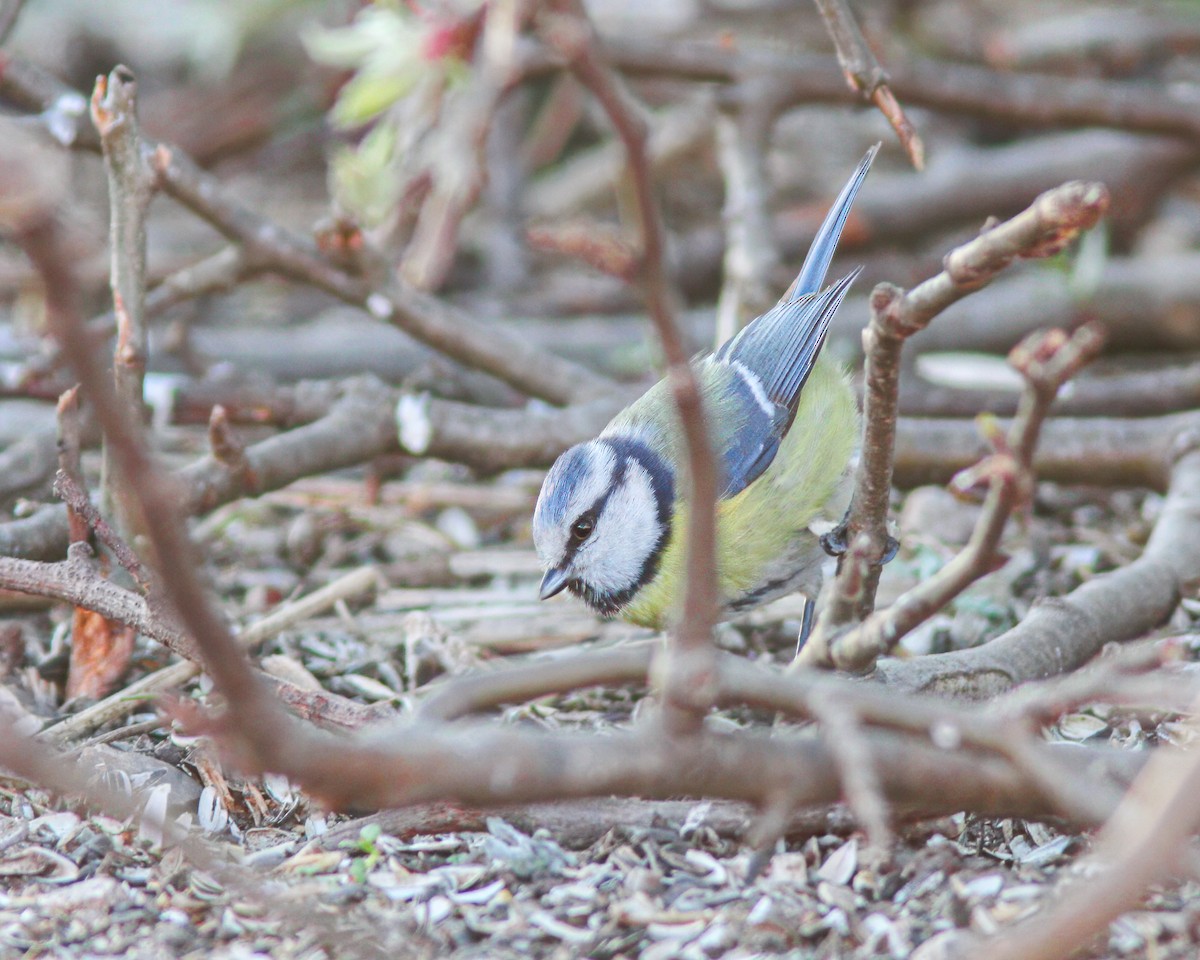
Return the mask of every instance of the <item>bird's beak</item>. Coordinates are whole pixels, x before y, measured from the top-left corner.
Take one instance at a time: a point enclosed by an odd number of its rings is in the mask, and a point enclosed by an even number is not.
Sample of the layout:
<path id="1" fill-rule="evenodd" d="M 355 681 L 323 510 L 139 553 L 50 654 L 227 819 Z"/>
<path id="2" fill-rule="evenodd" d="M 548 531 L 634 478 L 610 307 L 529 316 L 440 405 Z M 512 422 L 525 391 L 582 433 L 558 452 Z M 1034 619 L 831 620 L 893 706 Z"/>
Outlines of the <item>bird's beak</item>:
<path id="1" fill-rule="evenodd" d="M 569 568 L 552 568 L 547 570 L 541 582 L 539 594 L 539 599 L 546 600 L 561 592 L 567 585 L 569 578 Z"/>

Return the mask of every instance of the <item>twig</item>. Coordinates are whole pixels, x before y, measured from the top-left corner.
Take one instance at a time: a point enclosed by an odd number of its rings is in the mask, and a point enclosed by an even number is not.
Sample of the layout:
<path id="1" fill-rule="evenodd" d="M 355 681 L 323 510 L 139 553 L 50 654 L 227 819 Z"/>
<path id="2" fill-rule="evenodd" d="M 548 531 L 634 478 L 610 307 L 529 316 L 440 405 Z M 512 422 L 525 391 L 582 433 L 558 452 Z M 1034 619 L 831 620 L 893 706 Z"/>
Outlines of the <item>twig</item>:
<path id="1" fill-rule="evenodd" d="M 1200 362 L 1183 366 L 1162 366 L 1150 369 L 1107 373 L 1103 375 L 1076 377 L 1051 406 L 1052 417 L 1094 416 L 1146 417 L 1200 408 Z M 1012 416 L 1016 410 L 1018 394 L 1009 391 L 916 384 L 909 378 L 901 385 L 899 401 L 901 413 L 909 416 L 932 417 L 973 416 L 981 412 Z"/>
<path id="2" fill-rule="evenodd" d="M 1018 257 L 1046 256 L 1061 249 L 1081 231 L 1094 225 L 1107 207 L 1108 195 L 1103 185 L 1072 182 L 1042 195 L 1024 212 L 1005 223 L 991 227 L 974 240 L 946 255 L 945 270 L 907 293 L 889 284 L 880 284 L 871 296 L 871 319 L 863 338 L 867 354 L 864 396 L 864 438 L 850 510 L 843 524 L 829 542 L 849 544 L 864 536 L 870 537 L 870 562 L 855 615 L 856 621 L 870 614 L 884 558 L 892 547 L 885 521 L 892 483 L 901 349 L 905 339 L 926 326 L 943 309 L 982 286 Z M 826 612 L 833 608 L 828 603 L 812 637 L 801 655 L 809 663 L 830 664 L 829 638 L 836 625 Z M 844 576 L 834 582 L 834 591 L 849 590 Z"/>
<path id="3" fill-rule="evenodd" d="M 25 0 L 6 0 L 0 10 L 0 45 L 6 43 L 12 31 L 18 22 Z"/>
<path id="4" fill-rule="evenodd" d="M 1177 450 L 1184 451 L 1174 465 L 1166 501 L 1142 556 L 1125 567 L 1095 576 L 1064 597 L 1048 599 L 1033 608 L 1015 628 L 982 646 L 946 654 L 935 654 L 903 661 L 881 660 L 876 671 L 880 680 L 897 689 L 935 692 L 984 700 L 1026 682 L 1073 671 L 1096 655 L 1106 643 L 1127 641 L 1142 637 L 1169 617 L 1200 566 L 1200 449 L 1195 449 L 1200 433 L 1200 421 L 1192 417 L 1193 430 L 1176 436 Z"/>
<path id="5" fill-rule="evenodd" d="M 516 56 L 517 38 L 529 13 L 529 2 L 489 6 L 483 19 L 482 34 L 475 45 L 471 75 L 454 95 L 452 108 L 443 116 L 435 132 L 429 155 L 439 159 L 428 168 L 431 187 L 422 204 L 413 237 L 400 265 L 401 274 L 418 289 L 431 290 L 442 285 L 453 262 L 460 223 L 478 197 L 485 180 L 483 164 L 488 136 L 501 103 L 522 76 Z"/>
<path id="6" fill-rule="evenodd" d="M 654 653 L 654 645 L 647 643 L 619 647 L 613 650 L 572 656 L 526 668 L 473 673 L 435 684 L 418 706 L 413 719 L 426 723 L 451 721 L 504 703 L 522 703 L 548 694 L 564 692 L 586 686 L 611 685 L 634 682 L 646 682 Z"/>
<path id="7" fill-rule="evenodd" d="M 578 800 L 483 808 L 437 803 L 390 810 L 334 824 L 313 842 L 322 849 L 339 851 L 341 842 L 358 840 L 364 824 L 379 824 L 386 833 L 405 839 L 413 836 L 452 832 L 487 831 L 487 817 L 498 816 L 529 835 L 543 828 L 561 845 L 574 849 L 588 848 L 611 830 L 631 831 L 659 827 L 682 828 L 697 809 L 695 801 L 603 797 Z M 702 826 L 722 837 L 745 841 L 751 828 L 755 811 L 751 805 L 733 802 L 707 801 Z M 846 834 L 857 828 L 839 807 L 796 813 L 785 826 L 785 835 L 800 838 L 828 833 Z"/>
<path id="8" fill-rule="evenodd" d="M 716 475 L 698 383 L 678 329 L 664 263 L 664 232 L 646 152 L 647 130 L 644 121 L 614 72 L 601 59 L 594 31 L 576 0 L 562 0 L 551 5 L 556 13 L 541 16 L 539 25 L 544 38 L 565 57 L 572 70 L 601 104 L 624 145 L 635 199 L 641 246 L 640 278 L 647 305 L 666 360 L 666 377 L 679 413 L 687 454 L 688 507 L 684 599 L 679 622 L 672 632 L 662 679 L 665 715 L 669 727 L 678 732 L 696 732 L 712 702 L 716 687 L 714 649 L 710 633 L 716 620 L 717 579 L 715 561 L 716 513 Z"/>
<path id="9" fill-rule="evenodd" d="M 1045 746 L 1036 733 L 1040 722 L 1050 722 L 1079 696 L 1107 702 L 1127 702 L 1140 691 L 1130 689 L 1119 671 L 1091 671 L 1086 683 L 1070 676 L 1046 682 L 1032 698 L 999 706 L 974 707 L 936 699 L 898 695 L 895 691 L 814 670 L 775 672 L 748 663 L 742 658 L 721 654 L 719 706 L 749 706 L 799 719 L 827 722 L 830 703 L 845 711 L 832 719 L 839 732 L 848 721 L 860 732 L 868 727 L 899 731 L 930 740 L 945 749 L 971 748 L 1004 757 L 1038 786 L 1039 794 L 1054 797 L 1058 809 L 1079 822 L 1099 822 L 1116 804 L 1115 794 L 1101 783 L 1090 781 L 1082 787 L 1059 778 L 1053 748 Z M 471 674 L 442 683 L 417 710 L 416 720 L 444 722 L 502 704 L 520 702 L 597 684 L 644 683 L 653 653 L 651 644 L 581 654 L 557 661 Z M 883 796 L 872 782 L 845 784 L 860 774 L 846 768 L 861 761 L 841 751 L 837 732 L 826 732 L 831 750 L 838 755 L 844 790 L 856 790 L 861 823 L 877 829 L 887 818 L 870 792 Z M 764 813 L 758 832 L 764 841 L 773 836 L 772 820 L 783 824 L 789 817 L 793 800 L 783 794 L 767 797 L 768 811 Z M 1197 681 L 1188 677 L 1168 685 L 1156 677 L 1161 704 L 1189 702 L 1196 695 Z"/>
<path id="10" fill-rule="evenodd" d="M 558 162 L 584 115 L 584 98 L 583 91 L 577 80 L 569 74 L 561 74 L 552 80 L 547 94 L 530 123 L 520 149 L 519 162 L 525 173 L 533 173 Z M 527 192 L 522 202 L 531 213 L 536 209 L 532 202 L 532 192 Z M 568 202 L 567 209 L 576 210 L 580 204 Z"/>
<path id="11" fill-rule="evenodd" d="M 143 591 L 151 590 L 152 579 L 138 557 L 128 545 L 111 527 L 93 504 L 78 480 L 61 467 L 54 482 L 54 491 L 67 505 L 73 524 L 76 518 L 84 525 L 85 529 L 94 532 L 97 538 L 110 552 L 116 560 L 134 579 Z M 73 542 L 82 539 L 72 535 Z"/>
<path id="12" fill-rule="evenodd" d="M 1174 97 L 1166 90 L 1137 83 L 997 70 L 949 61 L 907 57 L 889 69 L 890 88 L 906 103 L 952 114 L 1032 126 L 1103 127 L 1200 139 L 1200 119 L 1185 100 Z M 629 34 L 606 37 L 605 56 L 621 71 L 640 76 L 665 76 L 678 80 L 736 82 L 759 73 L 773 73 L 784 85 L 784 106 L 821 102 L 853 103 L 859 96 L 836 77 L 837 63 L 831 56 L 783 54 L 742 44 L 732 47 L 707 41 L 663 40 Z"/>
<path id="13" fill-rule="evenodd" d="M 372 377 L 362 377 L 347 381 L 343 392 L 326 415 L 313 422 L 245 448 L 232 467 L 216 454 L 185 467 L 179 475 L 179 503 L 186 516 L 206 512 L 237 497 L 278 489 L 297 479 L 334 468 L 359 464 L 395 448 L 395 425 L 391 415 L 391 392 Z"/>
<path id="14" fill-rule="evenodd" d="M 606 142 L 593 148 L 569 155 L 551 169 L 539 174 L 524 196 L 523 206 L 532 218 L 542 221 L 553 221 L 576 215 L 581 211 L 611 197 L 613 190 L 619 188 L 626 166 L 625 154 L 619 143 Z M 713 110 L 710 96 L 703 96 L 684 104 L 665 108 L 652 114 L 651 128 L 646 147 L 649 161 L 655 172 L 661 175 L 711 139 Z M 573 76 L 567 74 L 574 96 L 579 96 L 579 83 Z M 557 131 L 565 137 L 571 132 L 569 128 Z"/>
<path id="15" fill-rule="evenodd" d="M 91 100 L 91 117 L 100 135 L 108 178 L 110 205 L 111 285 L 117 328 L 117 341 L 114 356 L 114 387 L 118 401 L 128 409 L 131 417 L 141 417 L 143 398 L 143 381 L 147 363 L 148 335 L 145 313 L 146 259 L 146 214 L 155 191 L 155 178 L 143 153 L 137 117 L 137 85 L 131 70 L 119 65 L 106 77 L 98 76 Z M 104 443 L 100 496 L 102 513 L 113 518 L 122 537 L 130 538 L 133 534 L 129 505 L 118 488 L 113 455 L 107 438 Z"/>
<path id="16" fill-rule="evenodd" d="M 134 626 L 141 632 L 153 637 L 181 656 L 194 657 L 195 651 L 191 642 L 177 622 L 136 593 L 112 583 L 100 575 L 90 547 L 85 543 L 72 544 L 67 560 L 55 564 L 0 556 L 0 583 L 4 588 L 54 598 L 98 613 L 109 619 Z"/>
<path id="17" fill-rule="evenodd" d="M 770 84 L 762 84 L 760 89 L 753 89 L 734 115 L 719 114 L 716 125 L 717 154 L 726 188 L 722 216 L 726 237 L 722 290 L 718 301 L 715 341 L 718 346 L 732 337 L 745 323 L 771 306 L 772 273 L 780 262 L 767 205 L 770 199 L 766 168 L 766 161 L 775 112 L 768 96 Z"/>
<path id="18" fill-rule="evenodd" d="M 611 389 L 611 382 L 586 368 L 535 348 L 522 336 L 479 323 L 449 305 L 394 281 L 379 287 L 327 260 L 312 241 L 300 238 L 237 202 L 214 177 L 202 170 L 179 149 L 143 138 L 142 147 L 161 190 L 200 216 L 242 249 L 249 271 L 272 271 L 308 284 L 363 309 L 376 319 L 395 324 L 418 340 L 466 364 L 485 371 L 531 395 L 558 404 L 596 398 Z M 79 96 L 30 64 L 10 62 L 0 74 L 0 93 L 30 108 L 46 111 L 62 103 L 73 105 Z M 73 125 L 56 133 L 58 141 L 73 148 L 96 149 L 86 130 Z"/>
<path id="19" fill-rule="evenodd" d="M 225 406 L 218 404 L 213 406 L 209 420 L 209 441 L 213 460 L 222 465 L 233 474 L 239 486 L 249 490 L 257 487 L 258 483 L 246 454 L 246 447 L 233 431 Z"/>
<path id="20" fill-rule="evenodd" d="M 59 742 L 71 742 L 89 734 L 96 729 L 129 713 L 151 696 L 183 685 L 201 673 L 199 666 L 190 658 L 149 674 L 114 694 L 48 728 L 45 735 Z M 362 567 L 305 596 L 283 605 L 239 633 L 238 642 L 244 649 L 252 649 L 291 626 L 323 611 L 338 601 L 358 596 L 376 586 L 379 574 L 371 567 Z M 174 623 L 160 621 L 139 629 L 161 641 L 167 629 L 178 631 Z"/>
<path id="21" fill-rule="evenodd" d="M 1194 800 L 1200 788 L 1200 753 L 1167 747 L 1155 752 L 1099 835 L 1088 882 L 1063 891 L 1059 902 L 1011 931 L 974 946 L 966 955 L 978 956 L 981 951 L 998 960 L 1057 960 L 1072 954 L 1105 928 L 1118 914 L 1135 906 L 1152 884 L 1180 871 L 1180 860 L 1200 822 L 1200 810 Z M 1200 712 L 1200 700 L 1195 701 L 1191 713 Z"/>
<path id="22" fill-rule="evenodd" d="M 1176 438 L 1200 428 L 1200 416 L 1194 410 L 1166 416 L 1150 418 L 1051 418 L 1043 426 L 1042 439 L 1034 459 L 1034 470 L 1040 479 L 1058 483 L 1122 487 L 1142 487 L 1165 492 L 1169 484 L 1173 462 L 1178 453 Z M 907 488 L 931 483 L 945 484 L 988 452 L 985 444 L 971 420 L 902 418 L 898 421 L 895 478 L 897 485 Z M 1000 427 L 1007 428 L 1009 422 L 1001 420 Z"/>
<path id="23" fill-rule="evenodd" d="M 892 838 L 888 809 L 877 775 L 875 760 L 859 719 L 848 705 L 825 693 L 821 693 L 810 700 L 813 713 L 820 725 L 821 735 L 828 744 L 837 764 L 846 803 L 865 832 L 868 844 L 867 857 L 871 859 L 882 857 L 890 847 Z"/>
<path id="24" fill-rule="evenodd" d="M 994 571 L 1005 560 L 997 554 L 1000 539 L 1013 508 L 1031 498 L 1035 481 L 1033 458 L 1039 432 L 1058 390 L 1078 369 L 1097 355 L 1104 338 L 1097 326 L 1085 325 L 1069 337 L 1060 331 L 1028 337 L 1010 353 L 1010 361 L 1027 380 L 1018 415 L 1005 437 L 993 424 L 990 428 L 995 453 L 957 478 L 956 485 L 965 492 L 984 480 L 988 487 L 986 500 L 968 544 L 958 555 L 935 574 L 901 596 L 885 611 L 874 613 L 847 632 L 833 637 L 830 653 L 834 665 L 843 670 L 862 671 L 870 669 L 878 657 L 890 652 L 903 636 L 945 606 L 978 578 Z"/>
<path id="25" fill-rule="evenodd" d="M 629 282 L 636 281 L 639 265 L 638 254 L 625 239 L 619 228 L 600 223 L 577 220 L 551 225 L 535 225 L 526 230 L 526 239 L 531 247 L 538 250 L 557 253 L 575 258 L 596 270 Z"/>
<path id="26" fill-rule="evenodd" d="M 889 122 L 909 157 L 914 168 L 919 171 L 924 169 L 924 148 L 923 143 L 897 101 L 889 86 L 889 79 L 868 45 L 844 0 L 815 0 L 835 47 L 839 64 L 850 88 L 875 105 Z"/>
<path id="27" fill-rule="evenodd" d="M 1144 693 L 1133 680 L 1141 676 L 1152 681 L 1155 690 L 1149 699 L 1166 710 L 1187 712 L 1195 695 L 1186 684 L 1182 689 L 1173 689 L 1161 668 L 1180 659 L 1181 653 L 1178 640 L 1167 639 L 1131 645 L 1123 648 L 1109 647 L 1085 667 L 1046 681 L 1030 681 L 991 700 L 986 710 L 1002 725 L 1020 717 L 1038 726 L 1048 724 L 1059 716 L 1084 704 L 1102 699 L 1115 703 L 1114 697 L 1124 704 L 1135 704 Z"/>
<path id="28" fill-rule="evenodd" d="M 82 431 L 77 387 L 73 387 L 61 393 L 56 406 L 58 476 L 68 479 L 74 489 L 80 491 L 84 489 L 80 459 L 82 439 Z M 68 503 L 69 542 L 74 543 L 89 540 L 91 528 L 88 519 L 73 505 Z"/>

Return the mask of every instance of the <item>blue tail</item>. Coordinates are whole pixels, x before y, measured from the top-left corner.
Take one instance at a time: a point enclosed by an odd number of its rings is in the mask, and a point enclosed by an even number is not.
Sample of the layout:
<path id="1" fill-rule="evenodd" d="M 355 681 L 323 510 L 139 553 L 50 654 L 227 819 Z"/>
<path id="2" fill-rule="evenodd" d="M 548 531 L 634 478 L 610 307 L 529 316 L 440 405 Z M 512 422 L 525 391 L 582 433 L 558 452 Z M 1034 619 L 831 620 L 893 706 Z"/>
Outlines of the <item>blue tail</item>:
<path id="1" fill-rule="evenodd" d="M 880 147 L 877 143 L 866 154 L 832 206 L 814 239 L 797 278 L 785 298 L 789 300 L 820 291 L 852 204 L 861 185 Z"/>

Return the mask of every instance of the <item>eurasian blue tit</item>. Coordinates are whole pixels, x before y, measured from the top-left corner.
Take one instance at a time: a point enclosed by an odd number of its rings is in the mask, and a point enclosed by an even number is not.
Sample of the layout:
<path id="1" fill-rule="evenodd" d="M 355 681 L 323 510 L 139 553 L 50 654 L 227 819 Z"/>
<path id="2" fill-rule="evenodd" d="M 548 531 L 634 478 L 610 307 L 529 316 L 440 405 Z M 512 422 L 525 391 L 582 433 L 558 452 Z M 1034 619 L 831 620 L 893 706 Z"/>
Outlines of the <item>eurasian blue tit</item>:
<path id="1" fill-rule="evenodd" d="M 848 494 L 848 464 L 859 435 L 856 400 L 843 370 L 819 356 L 832 318 L 859 270 L 820 290 L 853 201 L 878 147 L 867 153 L 824 220 L 787 299 L 750 323 L 711 355 L 694 362 L 718 469 L 717 542 L 719 601 L 724 612 L 741 611 L 797 590 L 812 602 L 819 590 L 824 556 L 813 522 L 840 519 Z M 676 407 L 664 379 L 615 417 L 596 439 L 574 446 L 559 457 L 546 476 L 534 512 L 532 534 L 544 575 L 539 594 L 544 600 L 567 588 L 599 613 L 658 628 L 675 614 L 682 596 L 688 504 L 681 494 L 685 450 Z"/>

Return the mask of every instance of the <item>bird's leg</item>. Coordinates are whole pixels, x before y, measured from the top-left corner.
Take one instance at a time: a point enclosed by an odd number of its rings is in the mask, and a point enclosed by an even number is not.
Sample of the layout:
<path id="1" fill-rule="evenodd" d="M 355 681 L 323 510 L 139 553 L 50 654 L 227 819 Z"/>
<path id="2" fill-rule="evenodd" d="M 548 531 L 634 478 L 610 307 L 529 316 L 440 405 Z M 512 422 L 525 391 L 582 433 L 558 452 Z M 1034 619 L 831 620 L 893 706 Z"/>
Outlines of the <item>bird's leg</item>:
<path id="1" fill-rule="evenodd" d="M 801 649 L 804 645 L 811 633 L 814 621 L 816 605 L 815 598 L 810 598 L 806 596 L 805 603 L 802 615 L 802 623 L 798 636 L 795 655 L 798 656 Z"/>

